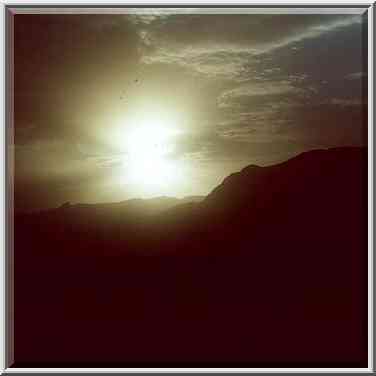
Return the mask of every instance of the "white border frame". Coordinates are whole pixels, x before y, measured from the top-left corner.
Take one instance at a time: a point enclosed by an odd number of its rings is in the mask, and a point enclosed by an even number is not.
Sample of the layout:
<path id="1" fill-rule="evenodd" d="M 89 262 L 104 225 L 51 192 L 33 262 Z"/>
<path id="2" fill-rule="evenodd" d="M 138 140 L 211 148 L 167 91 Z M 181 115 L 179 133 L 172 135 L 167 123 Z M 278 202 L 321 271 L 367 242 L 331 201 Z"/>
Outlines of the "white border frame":
<path id="1" fill-rule="evenodd" d="M 0 229 L 1 249 L 0 266 L 3 273 L 2 287 L 0 291 L 0 299 L 3 304 L 3 308 L 0 312 L 1 330 L 0 352 L 4 355 L 0 356 L 0 373 L 65 373 L 69 372 L 82 373 L 187 373 L 281 373 L 355 373 L 372 373 L 374 368 L 374 333 L 373 310 L 374 305 L 373 294 L 373 267 L 374 263 L 373 252 L 373 211 L 374 207 L 373 194 L 373 160 L 374 155 L 373 148 L 374 137 L 373 128 L 373 105 L 374 101 L 373 92 L 373 28 L 374 4 L 370 1 L 361 2 L 333 0 L 329 3 L 324 0 L 312 2 L 291 0 L 287 3 L 281 0 L 267 1 L 252 3 L 247 0 L 237 0 L 235 4 L 223 1 L 204 2 L 199 0 L 192 0 L 180 3 L 176 0 L 164 0 L 163 5 L 174 5 L 178 4 L 187 8 L 198 6 L 209 5 L 213 6 L 212 10 L 222 5 L 241 6 L 264 6 L 282 10 L 293 10 L 304 11 L 310 6 L 334 6 L 336 14 L 341 9 L 341 5 L 347 5 L 354 6 L 354 8 L 343 8 L 348 11 L 367 6 L 368 22 L 368 162 L 368 295 L 368 368 L 6 368 L 6 316 L 5 312 L 6 306 L 6 261 L 5 257 L 6 245 L 5 235 L 6 212 L 5 187 L 6 183 L 5 172 L 5 166 L 6 140 L 5 136 L 6 122 L 5 93 L 6 71 L 6 50 L 5 31 L 0 42 L 3 53 L 0 60 L 2 86 L 0 112 L 3 120 L 4 128 L 0 135 L 0 145 L 3 151 L 3 162 L 0 167 L 2 175 L 0 206 L 2 210 L 1 218 L 3 225 Z M 5 28 L 6 6 L 50 6 L 77 6 L 81 5 L 95 8 L 95 4 L 109 8 L 113 5 L 132 6 L 136 2 L 113 0 L 108 4 L 97 1 L 82 0 L 78 1 L 66 1 L 30 0 L 24 1 L 20 0 L 8 1 L 0 0 L 0 21 L 4 32 Z M 138 2 L 136 6 L 155 7 L 162 4 L 157 0 L 150 0 L 146 2 Z M 278 8 L 278 5 L 293 7 L 296 3 L 298 8 Z M 113 8 L 114 13 L 119 13 L 120 9 Z M 98 8 L 98 12 L 103 12 L 106 8 Z M 258 8 L 258 13 L 266 9 Z M 31 12 L 42 9 L 33 8 Z M 227 7 L 226 12 L 232 9 Z M 315 12 L 320 10 L 316 7 Z"/>

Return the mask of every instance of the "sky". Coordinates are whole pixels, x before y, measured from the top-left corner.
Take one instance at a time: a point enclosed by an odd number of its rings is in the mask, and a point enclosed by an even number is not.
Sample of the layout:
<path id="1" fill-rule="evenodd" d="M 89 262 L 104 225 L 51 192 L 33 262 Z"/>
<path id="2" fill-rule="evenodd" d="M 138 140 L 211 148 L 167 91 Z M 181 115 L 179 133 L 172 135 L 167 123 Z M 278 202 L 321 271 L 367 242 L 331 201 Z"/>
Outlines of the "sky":
<path id="1" fill-rule="evenodd" d="M 38 209 L 58 206 L 65 202 L 77 203 L 114 202 L 138 197 L 206 195 L 228 175 L 250 164 L 265 166 L 280 162 L 306 150 L 342 146 L 366 146 L 367 102 L 366 72 L 367 20 L 358 14 L 202 14 L 197 10 L 178 10 L 139 9 L 133 14 L 16 14 L 14 20 L 14 183 L 15 207 L 19 209 Z"/>

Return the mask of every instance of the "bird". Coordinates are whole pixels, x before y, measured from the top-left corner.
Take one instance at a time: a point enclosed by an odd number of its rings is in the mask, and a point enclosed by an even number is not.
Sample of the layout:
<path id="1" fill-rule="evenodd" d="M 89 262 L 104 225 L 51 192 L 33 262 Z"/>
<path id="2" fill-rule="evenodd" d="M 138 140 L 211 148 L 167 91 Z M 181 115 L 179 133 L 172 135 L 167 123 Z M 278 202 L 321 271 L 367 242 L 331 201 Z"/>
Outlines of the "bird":
<path id="1" fill-rule="evenodd" d="M 124 88 L 121 92 L 122 95 L 120 95 L 120 100 L 121 100 L 123 99 L 125 94 L 126 94 L 126 90 Z M 140 80 L 137 78 L 132 81 L 136 84 L 139 83 Z"/>

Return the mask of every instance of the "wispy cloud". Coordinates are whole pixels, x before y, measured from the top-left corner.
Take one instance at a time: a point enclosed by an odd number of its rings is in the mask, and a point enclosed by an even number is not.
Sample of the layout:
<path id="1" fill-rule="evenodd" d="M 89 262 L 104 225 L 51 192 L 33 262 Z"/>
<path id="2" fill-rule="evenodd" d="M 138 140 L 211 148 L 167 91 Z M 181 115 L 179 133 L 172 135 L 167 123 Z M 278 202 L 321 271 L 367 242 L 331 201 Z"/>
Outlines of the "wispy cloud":
<path id="1" fill-rule="evenodd" d="M 363 104 L 363 102 L 358 98 L 333 98 L 330 100 L 330 104 L 337 105 L 345 107 L 350 106 L 359 106 Z"/>
<path id="2" fill-rule="evenodd" d="M 253 99 L 257 97 L 274 96 L 272 97 L 279 96 L 285 94 L 302 94 L 304 93 L 303 89 L 293 86 L 290 81 L 286 80 L 287 81 L 273 82 L 275 81 L 267 82 L 256 82 L 246 83 L 239 86 L 233 89 L 225 91 L 219 96 L 218 103 L 219 107 L 225 107 L 233 105 L 235 103 L 239 103 L 239 99 L 249 98 Z"/>
<path id="3" fill-rule="evenodd" d="M 349 74 L 346 76 L 345 75 L 345 79 L 350 80 L 355 80 L 360 79 L 368 75 L 366 74 L 368 73 L 362 72 L 356 72 Z"/>
<path id="4" fill-rule="evenodd" d="M 272 15 L 245 15 L 164 15 L 164 18 L 156 18 L 149 22 L 144 22 L 140 35 L 144 45 L 145 49 L 142 61 L 147 64 L 159 63 L 176 64 L 191 68 L 194 72 L 206 75 L 210 77 L 231 78 L 237 77 L 244 68 L 255 62 L 262 55 L 307 39 L 317 38 L 324 34 L 361 22 L 361 17 L 352 15 L 334 15 L 330 16 L 314 15 L 309 16 L 305 15 L 284 16 Z"/>

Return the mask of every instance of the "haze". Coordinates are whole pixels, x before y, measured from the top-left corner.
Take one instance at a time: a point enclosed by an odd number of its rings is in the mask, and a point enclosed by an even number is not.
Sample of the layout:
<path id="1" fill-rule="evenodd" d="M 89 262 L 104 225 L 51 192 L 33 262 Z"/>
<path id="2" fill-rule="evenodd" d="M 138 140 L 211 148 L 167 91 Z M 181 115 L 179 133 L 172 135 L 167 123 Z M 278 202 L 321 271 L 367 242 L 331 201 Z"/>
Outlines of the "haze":
<path id="1" fill-rule="evenodd" d="M 137 197 L 206 195 L 228 175 L 250 164 L 266 165 L 285 160 L 303 151 L 325 147 L 366 145 L 366 56 L 362 56 L 367 24 L 362 15 L 344 14 L 329 15 L 317 14 L 200 14 L 184 9 L 179 14 L 169 11 L 143 9 L 136 14 L 85 15 L 17 14 L 14 21 L 15 187 L 15 206 L 21 210 L 57 206 L 64 202 L 112 202 Z"/>

